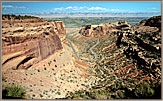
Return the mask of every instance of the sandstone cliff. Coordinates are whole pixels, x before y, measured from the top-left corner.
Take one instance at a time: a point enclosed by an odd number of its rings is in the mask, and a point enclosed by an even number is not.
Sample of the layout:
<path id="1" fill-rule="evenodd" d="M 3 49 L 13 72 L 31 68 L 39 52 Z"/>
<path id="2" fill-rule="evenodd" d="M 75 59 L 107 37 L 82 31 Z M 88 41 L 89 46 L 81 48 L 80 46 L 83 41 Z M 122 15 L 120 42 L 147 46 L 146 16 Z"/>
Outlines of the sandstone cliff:
<path id="1" fill-rule="evenodd" d="M 120 22 L 112 23 L 97 25 L 88 25 L 82 28 L 79 32 L 81 34 L 85 36 L 89 36 L 94 37 L 106 35 L 110 33 L 119 31 L 124 30 L 129 30 L 130 29 L 130 25 L 125 21 L 118 21 Z"/>
<path id="2" fill-rule="evenodd" d="M 2 24 L 3 27 L 2 32 L 2 63 L 4 68 L 13 68 L 17 69 L 22 68 L 28 68 L 33 65 L 33 64 L 38 62 L 41 60 L 46 58 L 50 55 L 57 51 L 62 49 L 62 46 L 61 41 L 59 35 L 65 36 L 65 32 L 64 23 L 60 21 L 61 22 L 46 22 L 48 21 L 31 23 L 26 23 L 26 20 L 22 20 L 25 22 L 21 23 L 15 23 L 14 21 L 13 25 L 4 21 Z M 16 61 L 16 65 L 12 65 L 12 61 L 10 60 L 12 60 Z"/>

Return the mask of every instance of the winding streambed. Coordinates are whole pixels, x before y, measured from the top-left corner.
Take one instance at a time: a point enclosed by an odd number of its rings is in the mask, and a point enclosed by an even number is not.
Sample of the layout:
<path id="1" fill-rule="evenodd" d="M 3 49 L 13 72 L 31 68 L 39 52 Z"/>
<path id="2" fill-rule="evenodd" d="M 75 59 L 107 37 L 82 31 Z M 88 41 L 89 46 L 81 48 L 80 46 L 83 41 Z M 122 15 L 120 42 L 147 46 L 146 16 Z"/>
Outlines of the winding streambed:
<path id="1" fill-rule="evenodd" d="M 71 42 L 67 39 L 67 40 L 69 43 L 73 51 L 77 58 L 82 60 L 92 62 L 97 60 L 98 56 L 93 50 L 99 43 L 99 39 L 97 39 L 97 43 L 90 48 L 91 53 L 93 54 L 95 58 L 93 59 L 84 59 L 80 57 L 79 58 L 79 54 L 78 56 Z"/>

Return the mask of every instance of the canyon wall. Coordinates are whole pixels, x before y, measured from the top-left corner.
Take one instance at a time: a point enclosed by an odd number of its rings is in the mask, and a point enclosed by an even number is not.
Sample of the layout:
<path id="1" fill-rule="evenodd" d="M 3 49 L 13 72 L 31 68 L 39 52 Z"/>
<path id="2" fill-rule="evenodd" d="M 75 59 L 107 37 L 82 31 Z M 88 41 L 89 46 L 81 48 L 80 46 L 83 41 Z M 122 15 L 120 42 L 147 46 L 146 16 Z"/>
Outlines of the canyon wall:
<path id="1" fill-rule="evenodd" d="M 159 16 L 155 16 L 145 20 L 143 20 L 139 23 L 131 27 L 132 26 L 127 23 L 128 22 L 122 21 L 114 23 L 105 24 L 97 25 L 88 25 L 82 28 L 79 33 L 83 35 L 84 36 L 92 38 L 94 37 L 98 38 L 98 36 L 107 35 L 111 37 L 115 36 L 115 39 L 110 39 L 110 41 L 115 41 L 117 48 L 123 52 L 129 60 L 133 61 L 133 63 L 137 65 L 140 70 L 140 68 L 144 71 L 149 75 L 151 75 L 155 77 L 156 78 L 160 78 L 161 68 L 161 28 L 160 30 L 161 24 L 161 17 Z"/>
<path id="2" fill-rule="evenodd" d="M 112 23 L 105 24 L 95 25 L 89 25 L 85 26 L 82 28 L 81 29 L 79 32 L 81 34 L 88 37 L 91 36 L 92 37 L 96 37 L 106 35 L 110 33 L 119 31 L 123 30 L 127 30 L 126 31 L 130 29 L 130 25 L 125 21 L 118 21 L 120 22 Z"/>
<path id="3" fill-rule="evenodd" d="M 44 20 L 40 21 L 42 22 L 38 21 L 41 19 L 35 20 L 35 22 L 34 23 L 26 22 L 28 19 L 26 19 L 22 21 L 24 22 L 19 23 L 19 21 L 17 22 L 13 22 L 13 25 L 5 21 L 3 21 L 2 26 L 3 26 L 2 31 L 2 63 L 4 68 L 10 68 L 8 64 L 12 63 L 12 60 L 16 61 L 15 66 L 11 68 L 17 69 L 22 68 L 28 68 L 35 63 L 39 62 L 41 60 L 46 58 L 57 51 L 62 50 L 62 46 L 60 38 L 60 34 L 63 37 L 65 37 L 65 30 L 64 23 L 61 21 L 52 22 L 54 21 L 49 22 Z"/>

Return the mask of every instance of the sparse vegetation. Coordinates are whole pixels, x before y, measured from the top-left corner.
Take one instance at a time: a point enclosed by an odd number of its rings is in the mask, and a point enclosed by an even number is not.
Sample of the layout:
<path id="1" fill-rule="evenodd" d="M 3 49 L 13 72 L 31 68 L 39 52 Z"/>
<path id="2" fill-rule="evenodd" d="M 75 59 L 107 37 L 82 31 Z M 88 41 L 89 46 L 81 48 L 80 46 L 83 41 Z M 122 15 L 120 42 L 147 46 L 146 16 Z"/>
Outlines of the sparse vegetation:
<path id="1" fill-rule="evenodd" d="M 26 98 L 26 92 L 25 88 L 24 88 L 19 85 L 13 85 L 9 86 L 4 89 L 3 88 L 2 95 L 3 99 L 16 98 Z"/>
<path id="2" fill-rule="evenodd" d="M 62 94 L 58 91 L 57 94 L 60 95 Z"/>
<path id="3" fill-rule="evenodd" d="M 94 84 L 95 83 L 99 83 L 98 84 L 94 86 L 88 91 L 84 91 L 84 90 L 76 92 L 71 94 L 68 98 L 73 99 L 77 98 L 86 99 L 139 99 L 156 98 L 160 98 L 160 93 L 160 92 L 157 87 L 151 86 L 151 82 L 153 82 L 151 75 L 154 75 L 160 77 L 160 73 L 159 65 L 157 69 L 159 73 L 154 72 L 155 67 L 153 65 L 153 69 L 151 69 L 150 64 L 152 60 L 158 60 L 157 64 L 161 64 L 160 63 L 160 54 L 161 53 L 157 52 L 158 54 L 153 53 L 148 50 L 144 49 L 145 47 L 150 46 L 146 44 L 143 46 L 139 44 L 146 40 L 146 43 L 153 41 L 152 45 L 158 45 L 160 42 L 155 40 L 160 40 L 157 38 L 152 36 L 151 32 L 149 33 L 139 33 L 139 36 L 143 38 L 144 39 L 142 42 L 138 39 L 137 40 L 132 37 L 137 37 L 134 33 L 131 37 L 126 36 L 122 37 L 125 38 L 120 41 L 122 42 L 120 47 L 117 47 L 116 40 L 118 39 L 118 35 L 115 33 L 111 35 L 106 39 L 100 39 L 100 42 L 94 50 L 99 55 L 97 60 L 94 66 L 92 66 L 95 76 L 102 79 L 99 81 L 95 80 Z M 81 49 L 85 49 L 85 51 L 81 50 L 82 51 L 78 53 L 80 54 L 89 54 L 86 52 L 90 49 L 84 47 L 92 47 L 89 45 L 91 44 L 87 45 L 83 42 L 83 40 L 76 40 L 76 38 L 70 37 L 68 37 L 77 46 Z M 160 79 L 157 79 L 155 83 L 160 86 Z M 86 42 L 92 41 L 93 44 L 93 40 L 84 40 Z M 81 84 L 81 86 L 86 86 L 87 88 L 87 85 L 83 84 Z M 159 91 L 157 92 L 159 96 L 159 97 L 157 96 L 156 91 Z M 141 78 L 140 75 L 145 77 Z M 83 82 L 87 83 L 87 80 Z M 87 57 L 88 55 L 84 56 Z M 121 33 L 123 33 L 122 30 Z M 153 50 L 155 50 L 154 47 Z M 142 70 L 142 72 L 139 71 Z M 117 38 L 112 38 L 115 37 Z"/>
<path id="4" fill-rule="evenodd" d="M 38 18 L 38 17 L 26 15 L 25 16 L 19 15 L 12 15 L 6 14 L 2 14 L 3 21 L 5 18 L 8 18 L 9 21 L 11 18 L 16 19 L 20 19 L 18 20 L 23 19 L 29 19 Z"/>
<path id="5" fill-rule="evenodd" d="M 55 58 L 53 61 L 56 62 Z"/>
<path id="6" fill-rule="evenodd" d="M 40 95 L 41 99 L 43 96 L 41 93 Z"/>
<path id="7" fill-rule="evenodd" d="M 49 62 L 48 63 L 49 67 L 52 62 L 53 61 L 51 61 Z"/>

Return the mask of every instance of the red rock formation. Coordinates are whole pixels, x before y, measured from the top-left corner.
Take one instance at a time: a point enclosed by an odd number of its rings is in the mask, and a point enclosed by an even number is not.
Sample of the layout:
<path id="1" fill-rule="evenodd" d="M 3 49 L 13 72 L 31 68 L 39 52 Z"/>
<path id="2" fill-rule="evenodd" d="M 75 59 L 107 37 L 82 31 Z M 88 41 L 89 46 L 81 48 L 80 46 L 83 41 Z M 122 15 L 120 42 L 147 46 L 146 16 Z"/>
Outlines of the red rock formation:
<path id="1" fill-rule="evenodd" d="M 33 25 L 32 23 L 24 23 L 25 24 L 20 23 L 18 23 L 24 27 L 21 29 L 18 30 L 18 28 L 14 26 L 13 29 L 9 27 L 6 27 L 2 29 L 2 53 L 3 65 L 8 64 L 10 64 L 10 61 L 18 59 L 21 57 L 25 56 L 25 57 L 20 63 L 20 60 L 17 64 L 16 62 L 17 66 L 13 68 L 28 68 L 35 63 L 39 62 L 41 60 L 46 58 L 50 55 L 57 51 L 62 49 L 61 41 L 58 35 L 60 35 L 65 36 L 65 32 L 64 23 L 60 21 L 61 22 L 49 22 L 43 21 L 45 22 L 38 22 Z M 9 54 L 19 53 L 17 52 L 23 52 L 19 55 L 17 56 L 15 56 Z M 29 26 L 24 28 L 27 24 L 29 24 Z M 3 26 L 4 25 L 7 23 L 3 22 Z M 6 57 L 7 57 L 7 59 L 3 59 Z M 30 60 L 34 59 L 33 60 L 33 61 Z"/>
<path id="2" fill-rule="evenodd" d="M 56 34 L 58 34 L 61 35 L 59 34 L 65 35 L 66 31 L 65 26 L 63 22 L 64 21 L 55 21 L 55 23 L 54 23 L 56 27 L 56 29 L 58 33 Z"/>
<path id="3" fill-rule="evenodd" d="M 120 22 L 106 24 L 96 25 L 88 25 L 82 28 L 82 29 L 78 32 L 84 36 L 88 36 L 95 37 L 106 35 L 115 31 L 126 30 L 127 30 L 131 27 L 130 26 L 126 21 L 118 21 Z"/>

